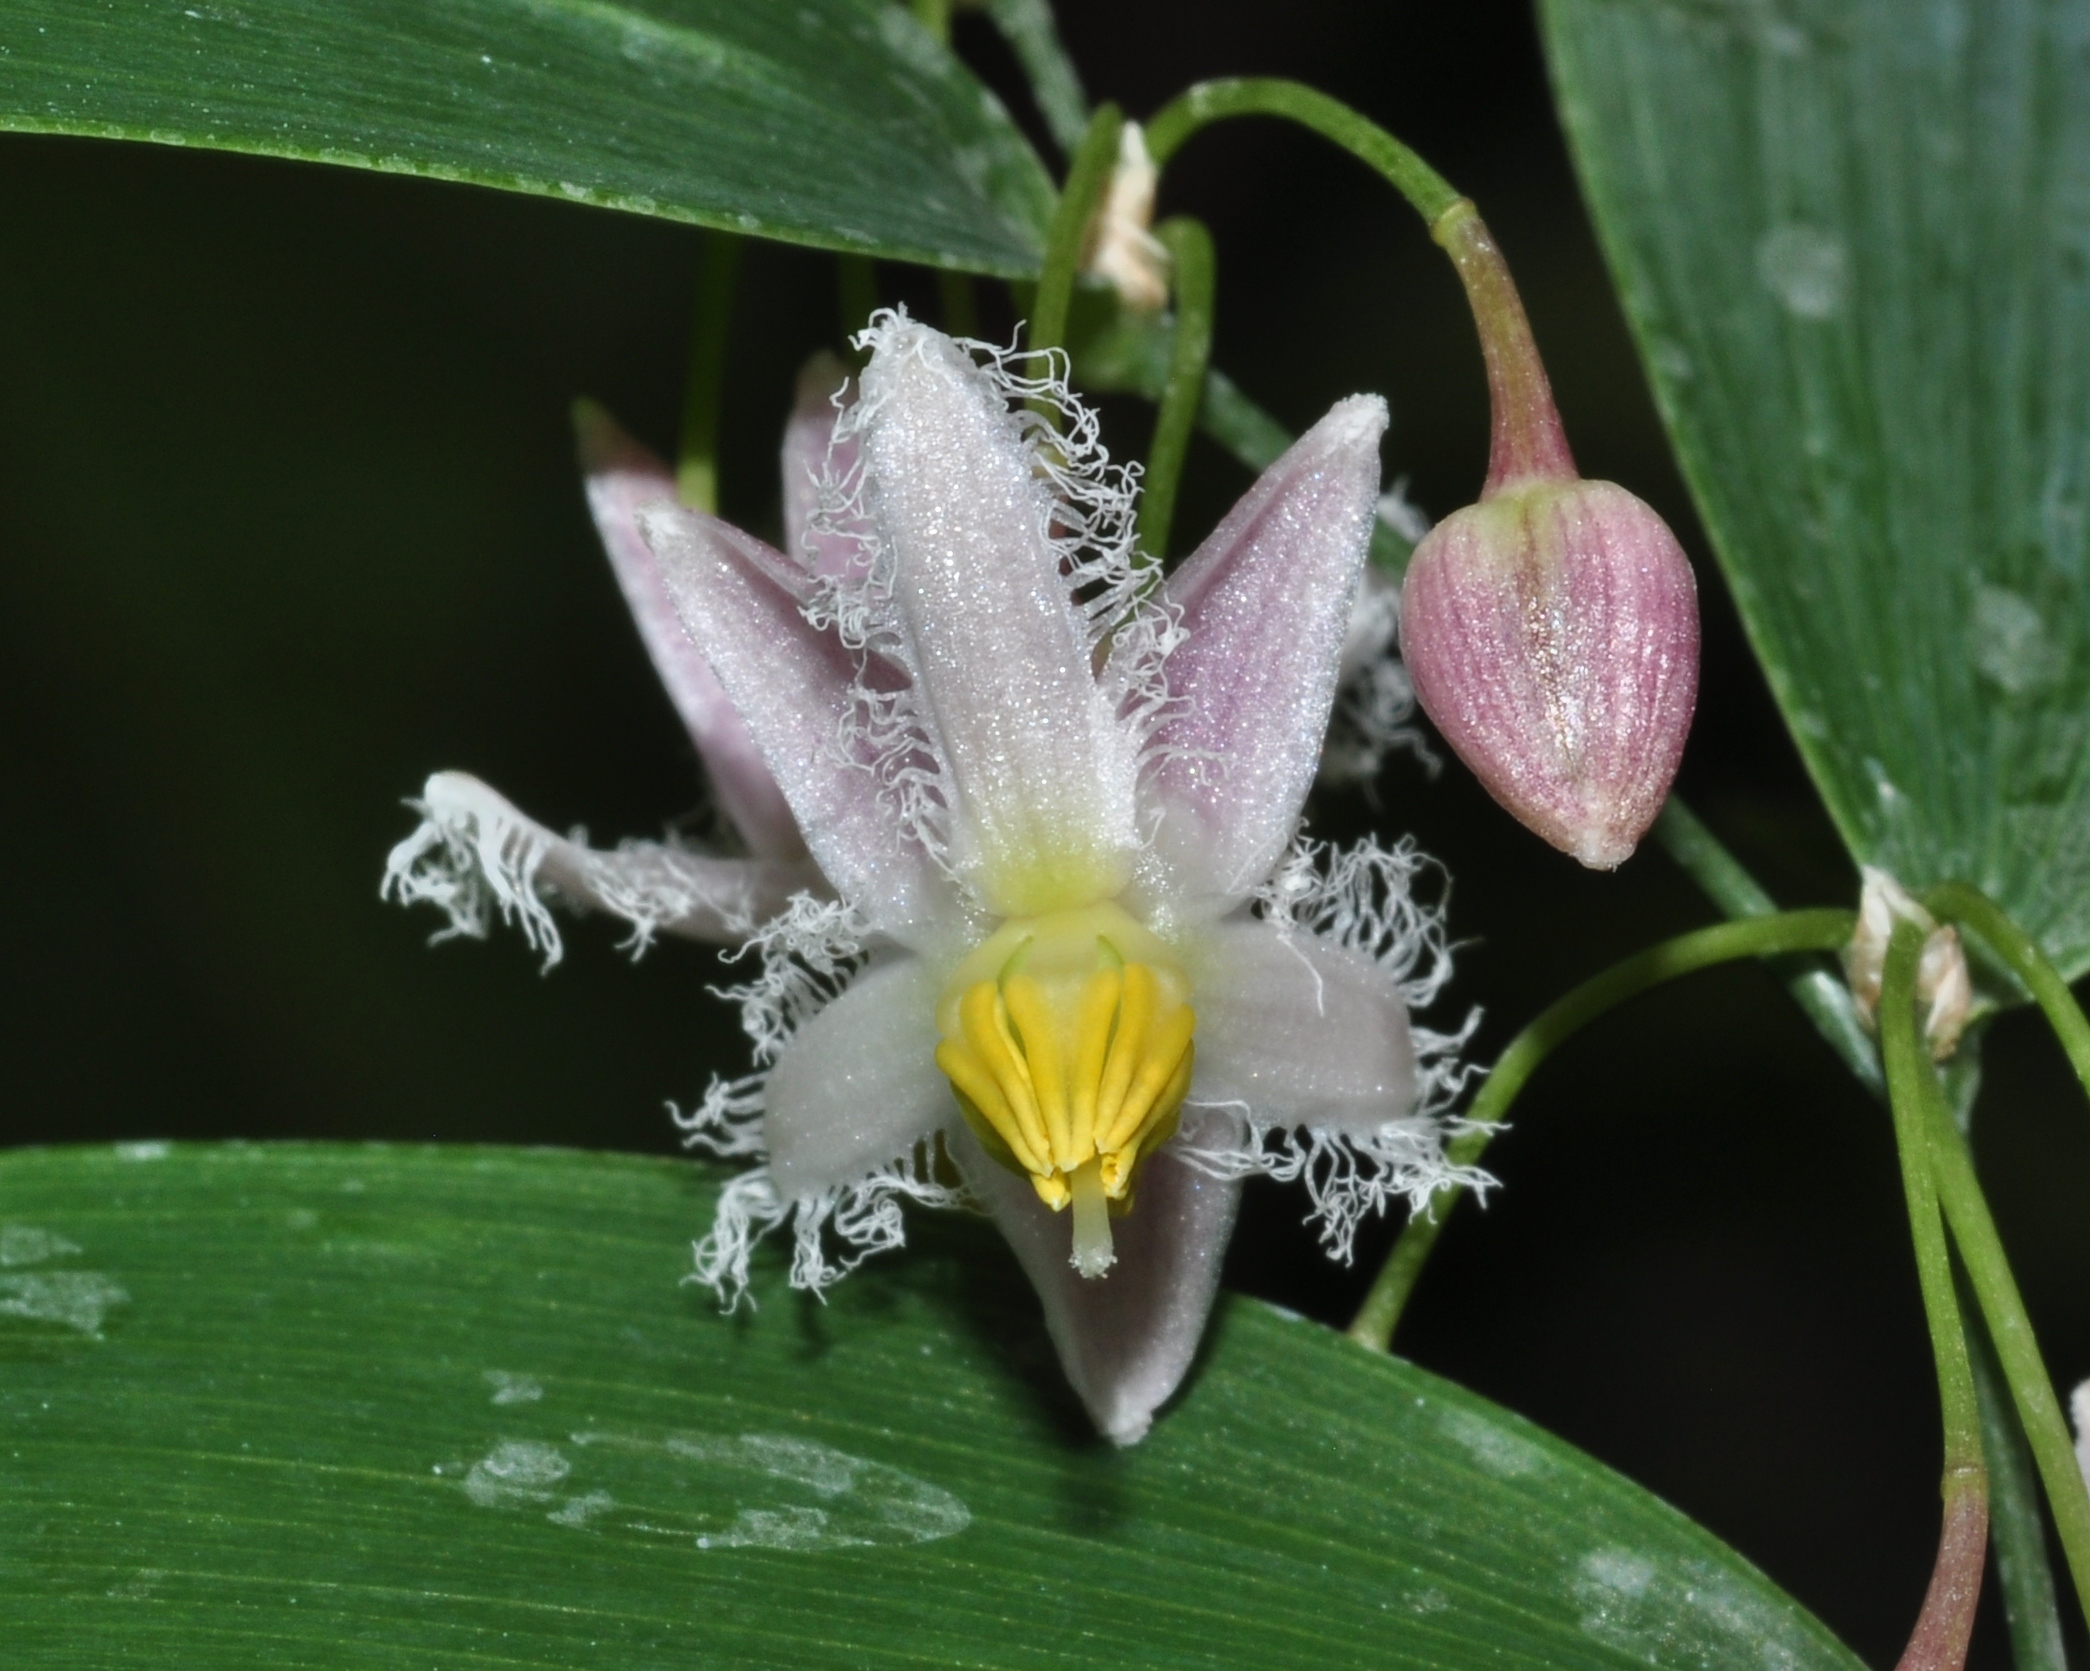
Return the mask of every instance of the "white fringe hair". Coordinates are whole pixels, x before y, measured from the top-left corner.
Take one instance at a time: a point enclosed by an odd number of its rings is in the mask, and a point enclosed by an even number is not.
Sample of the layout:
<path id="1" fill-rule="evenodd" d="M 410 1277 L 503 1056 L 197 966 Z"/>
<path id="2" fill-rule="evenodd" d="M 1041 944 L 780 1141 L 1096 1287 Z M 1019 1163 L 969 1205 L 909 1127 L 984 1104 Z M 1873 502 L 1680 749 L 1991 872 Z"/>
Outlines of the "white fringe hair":
<path id="1" fill-rule="evenodd" d="M 1317 1223 L 1328 1256 L 1349 1263 L 1358 1226 L 1403 1198 L 1412 1213 L 1427 1213 L 1435 1191 L 1456 1184 L 1483 1194 L 1496 1181 L 1482 1169 L 1451 1167 L 1444 1155 L 1444 1139 L 1459 1126 L 1443 1117 L 1473 1071 L 1459 1056 L 1482 1017 L 1476 1008 L 1454 1034 L 1412 1027 L 1417 1060 L 1417 1100 L 1411 1112 L 1362 1136 L 1283 1124 L 1236 1105 L 1241 1135 L 1232 1145 L 1178 1145 L 1169 1151 L 1211 1176 L 1228 1179 L 1261 1176 L 1305 1186 L 1310 1204 L 1306 1222 Z M 1255 898 L 1259 914 L 1283 932 L 1311 934 L 1370 958 L 1389 973 L 1410 1012 L 1428 1007 L 1452 975 L 1452 948 L 1446 936 L 1443 901 L 1428 905 L 1415 897 L 1414 880 L 1425 871 L 1444 873 L 1406 839 L 1390 850 L 1369 839 L 1348 849 L 1299 838 Z"/>
<path id="2" fill-rule="evenodd" d="M 453 772 L 430 777 L 422 795 L 405 803 L 422 818 L 417 828 L 390 851 L 380 886 L 380 899 L 437 906 L 448 919 L 430 943 L 461 937 L 485 939 L 495 918 L 518 928 L 547 971 L 563 960 L 563 941 L 548 904 L 558 902 L 582 912 L 595 907 L 621 919 L 629 930 L 620 947 L 638 958 L 661 931 L 702 911 L 714 915 L 721 929 L 743 934 L 755 931 L 748 889 L 706 880 L 689 861 L 706 861 L 709 855 L 662 843 L 627 839 L 609 853 L 588 849 L 585 829 L 563 838 L 523 814 L 479 780 Z M 554 858 L 574 874 L 565 888 L 544 872 Z"/>

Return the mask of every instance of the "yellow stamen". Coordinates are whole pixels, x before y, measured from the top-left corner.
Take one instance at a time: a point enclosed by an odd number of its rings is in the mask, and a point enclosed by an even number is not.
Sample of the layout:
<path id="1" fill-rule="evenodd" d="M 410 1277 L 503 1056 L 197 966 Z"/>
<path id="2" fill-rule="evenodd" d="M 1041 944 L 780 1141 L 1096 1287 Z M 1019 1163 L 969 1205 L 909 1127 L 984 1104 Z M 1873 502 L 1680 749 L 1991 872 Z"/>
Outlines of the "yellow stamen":
<path id="1" fill-rule="evenodd" d="M 1011 922 L 963 962 L 939 1006 L 938 1065 L 949 1078 L 966 1119 L 992 1157 L 1027 1176 L 1040 1198 L 1056 1211 L 1073 1206 L 1073 1263 L 1087 1277 L 1101 1276 L 1113 1261 L 1109 1218 L 1129 1209 L 1138 1166 L 1174 1132 L 1193 1072 L 1195 1015 L 1187 1001 L 1189 984 L 1171 949 L 1115 906 L 1104 905 Z"/>

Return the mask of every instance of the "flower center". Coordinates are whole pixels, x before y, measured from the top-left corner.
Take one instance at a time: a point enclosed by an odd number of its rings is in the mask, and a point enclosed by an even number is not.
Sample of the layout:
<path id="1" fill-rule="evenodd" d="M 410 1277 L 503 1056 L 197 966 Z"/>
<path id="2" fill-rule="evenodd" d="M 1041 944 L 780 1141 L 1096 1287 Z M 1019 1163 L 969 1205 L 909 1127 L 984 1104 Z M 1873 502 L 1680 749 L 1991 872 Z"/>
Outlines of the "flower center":
<path id="1" fill-rule="evenodd" d="M 1192 1074 L 1195 1014 L 1188 1002 L 1189 982 L 1168 946 L 1121 909 L 1107 904 L 1010 921 L 965 959 L 940 1000 L 937 1063 L 952 1084 L 963 1116 L 990 1156 L 1029 1179 L 1040 1198 L 1056 1211 L 1073 1206 L 1072 1263 L 1086 1277 L 1101 1276 L 1114 1261 L 1109 1217 L 1130 1210 L 1136 1173 L 1145 1156 L 1173 1135 Z"/>

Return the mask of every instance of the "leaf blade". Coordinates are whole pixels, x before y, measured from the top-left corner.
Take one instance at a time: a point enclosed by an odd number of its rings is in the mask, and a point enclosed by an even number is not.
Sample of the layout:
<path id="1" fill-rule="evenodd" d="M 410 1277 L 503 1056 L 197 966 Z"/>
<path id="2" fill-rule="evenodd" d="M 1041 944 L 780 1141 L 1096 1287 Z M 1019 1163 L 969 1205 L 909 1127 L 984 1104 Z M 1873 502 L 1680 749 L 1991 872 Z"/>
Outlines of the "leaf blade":
<path id="1" fill-rule="evenodd" d="M 1131 1453 L 1100 1445 L 1079 1426 L 1014 1265 L 972 1222 L 917 1220 L 916 1250 L 845 1283 L 827 1309 L 795 1304 L 771 1268 L 755 1318 L 723 1319 L 676 1281 L 715 1188 L 686 1164 L 554 1152 L 231 1146 L 15 1152 L 0 1164 L 0 1244 L 24 1256 L 0 1286 L 0 1430 L 9 1434 L 10 1489 L 0 1496 L 0 1576 L 15 1663 L 426 1664 L 432 1656 L 528 1665 L 920 1665 L 1698 1665 L 1779 1649 L 1794 1668 L 1855 1666 L 1819 1625 L 1703 1531 L 1558 1441 L 1434 1377 L 1252 1302 L 1230 1302 L 1192 1393 Z M 6 1304 L 69 1275 L 74 1307 Z"/>
<path id="2" fill-rule="evenodd" d="M 1825 802 L 1853 854 L 1918 886 L 1965 877 L 2003 901 L 2072 976 L 2090 968 L 2090 312 L 2090 196 L 2090 64 L 2076 48 L 2090 26 L 2082 0 L 2029 0 L 1940 12 L 1920 26 L 1885 0 L 1832 0 L 1772 9 L 1607 0 L 1547 0 L 1546 43 L 1577 165 L 1663 414 L 1760 661 Z"/>
<path id="3" fill-rule="evenodd" d="M 391 0 L 255 0 L 117 7 L 88 0 L 26 0 L 0 17 L 0 129 L 202 146 L 486 185 L 852 252 L 1020 276 L 1034 273 L 1053 199 L 1050 180 L 997 101 L 902 9 L 861 0 L 802 0 L 788 7 L 705 0 L 620 5 L 602 0 L 453 0 L 436 7 Z"/>

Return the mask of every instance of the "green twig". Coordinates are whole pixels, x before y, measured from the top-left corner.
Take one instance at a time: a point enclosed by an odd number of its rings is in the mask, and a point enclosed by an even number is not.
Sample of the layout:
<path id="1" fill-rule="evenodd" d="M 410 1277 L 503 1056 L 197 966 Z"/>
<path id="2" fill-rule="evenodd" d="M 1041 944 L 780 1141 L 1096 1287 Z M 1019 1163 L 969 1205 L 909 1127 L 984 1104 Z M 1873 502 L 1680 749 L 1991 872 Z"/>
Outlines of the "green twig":
<path id="1" fill-rule="evenodd" d="M 1967 1149 L 1939 1095 L 1928 1098 L 1924 1113 L 1930 1134 L 1931 1159 L 1938 1197 L 1974 1290 L 2045 1489 L 2081 1606 L 2090 1607 L 2090 1495 L 2075 1456 L 2072 1441 Z"/>
<path id="2" fill-rule="evenodd" d="M 1665 851 L 1730 919 L 1759 917 L 1776 911 L 1775 902 L 1679 797 L 1670 796 L 1652 832 Z M 1856 1079 L 1877 1097 L 1885 1098 L 1885 1084 L 1877 1049 L 1860 1020 L 1844 979 L 1810 959 L 1780 971 L 1788 992 Z"/>
<path id="3" fill-rule="evenodd" d="M 1144 128 L 1147 149 L 1156 166 L 1164 166 L 1191 136 L 1214 121 L 1241 116 L 1275 116 L 1298 122 L 1337 144 L 1379 172 L 1409 201 L 1426 222 L 1433 225 L 1461 196 L 1410 148 L 1379 126 L 1341 102 L 1300 83 L 1278 78 L 1217 79 L 1194 85 L 1156 114 Z"/>
<path id="4" fill-rule="evenodd" d="M 1515 1098 L 1547 1054 L 1582 1027 L 1638 993 L 1683 974 L 1733 960 L 1833 949 L 1847 942 L 1855 925 L 1854 913 L 1840 910 L 1809 910 L 1722 924 L 1685 934 L 1631 957 L 1576 987 L 1522 1030 L 1498 1059 L 1466 1114 L 1467 1128 L 1448 1145 L 1447 1160 L 1456 1167 L 1475 1165 Z M 1353 1340 L 1384 1351 L 1421 1270 L 1463 1188 L 1453 1184 L 1437 1191 L 1425 1211 L 1413 1214 L 1348 1330 Z"/>
<path id="5" fill-rule="evenodd" d="M 1090 119 L 1086 97 L 1077 72 L 1060 39 L 1049 0 L 986 0 L 984 11 L 1014 53 L 1027 78 L 1033 98 L 1055 142 L 1070 156 L 1079 144 Z"/>
<path id="6" fill-rule="evenodd" d="M 961 338 L 975 338 L 978 334 L 978 319 L 974 285 L 970 275 L 942 268 L 937 274 L 941 317 L 945 334 Z"/>
<path id="7" fill-rule="evenodd" d="M 1988 945 L 2039 1003 L 2086 1091 L 2090 1091 L 2090 1024 L 2062 975 L 2031 937 L 1981 890 L 1963 882 L 1948 882 L 1925 893 L 1924 904 L 1935 916 L 1971 928 Z"/>
<path id="8" fill-rule="evenodd" d="M 1173 343 L 1167 384 L 1162 394 L 1144 474 L 1139 513 L 1139 542 L 1146 558 L 1158 566 L 1166 557 L 1177 492 L 1205 382 L 1214 322 L 1215 262 L 1212 238 L 1202 223 L 1186 216 L 1164 221 L 1155 234 L 1170 252 L 1174 309 Z"/>
<path id="9" fill-rule="evenodd" d="M 684 504 L 714 515 L 718 507 L 718 454 L 725 362 L 742 240 L 730 234 L 712 232 L 705 235 L 690 340 L 683 416 L 679 439 L 676 477 L 677 495 Z"/>
<path id="10" fill-rule="evenodd" d="M 1071 159 L 1068 175 L 1052 222 L 1028 328 L 1028 345 L 1034 352 L 1058 347 L 1063 344 L 1074 285 L 1097 204 L 1110 178 L 1118 156 L 1123 119 L 1116 104 L 1099 105 Z"/>
<path id="11" fill-rule="evenodd" d="M 1896 923 L 1885 966 L 1879 1009 L 1884 1064 L 1921 1291 L 1939 1381 L 1947 1469 L 1983 1466 L 1979 1412 L 1952 1275 L 1951 1264 L 1928 1155 L 1925 1108 L 1932 1098 L 1944 1108 L 1937 1078 L 1917 1025 L 1914 984 L 1925 932 L 1904 918 Z"/>
<path id="12" fill-rule="evenodd" d="M 911 0 L 911 8 L 914 16 L 935 39 L 944 44 L 949 43 L 952 0 Z"/>
<path id="13" fill-rule="evenodd" d="M 1982 1329 L 1967 1332 L 1989 1469 L 1990 1527 L 2018 1671 L 2068 1671 L 2060 1655 L 2061 1631 L 2045 1532 L 2026 1437 Z M 1770 896 L 1678 797 L 1671 797 L 1654 831 L 1671 856 L 1723 911 L 1734 917 L 1757 916 L 1776 909 Z M 1884 1102 L 1885 1082 L 1872 1041 L 1860 1028 L 1845 984 L 1821 969 L 1798 972 L 1786 985 L 1821 1034 L 1861 1082 Z M 1968 1033 L 1952 1066 L 1962 1080 L 1976 1048 L 1976 1035 Z"/>
<path id="14" fill-rule="evenodd" d="M 1990 1527 L 1996 1567 L 2016 1671 L 2068 1671 L 2055 1587 L 2047 1552 L 2045 1526 L 2033 1464 L 2005 1382 L 1984 1328 L 1967 1329 L 1967 1340 L 1981 1414 L 1984 1452 L 1988 1464 L 1990 1488 Z M 1962 1311 L 1979 1310 L 1962 1276 Z"/>

